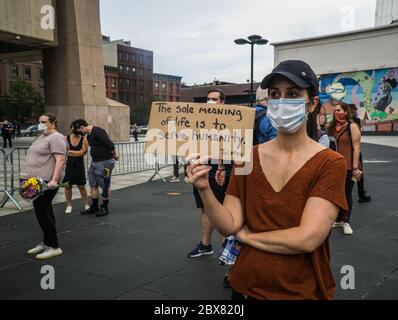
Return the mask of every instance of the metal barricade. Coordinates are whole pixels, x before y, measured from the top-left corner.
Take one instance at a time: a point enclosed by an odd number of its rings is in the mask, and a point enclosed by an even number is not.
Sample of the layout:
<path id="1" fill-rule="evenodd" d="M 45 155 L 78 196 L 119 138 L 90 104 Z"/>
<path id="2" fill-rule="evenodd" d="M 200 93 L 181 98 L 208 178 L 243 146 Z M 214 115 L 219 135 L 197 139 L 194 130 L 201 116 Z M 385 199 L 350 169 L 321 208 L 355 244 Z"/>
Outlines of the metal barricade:
<path id="1" fill-rule="evenodd" d="M 113 171 L 114 176 L 143 172 L 153 170 L 155 174 L 147 181 L 151 182 L 157 174 L 161 178 L 163 182 L 167 182 L 160 173 L 160 170 L 169 166 L 165 161 L 161 164 L 159 160 L 159 156 L 148 155 L 144 154 L 145 142 L 130 142 L 128 143 L 115 143 L 116 152 L 119 157 L 119 160 L 115 162 L 115 167 Z M 4 196 L 0 203 L 0 208 L 4 206 L 10 199 L 18 209 L 22 209 L 20 205 L 14 196 L 15 192 L 18 190 L 19 178 L 24 166 L 26 156 L 29 146 L 15 147 L 9 153 L 5 150 L 0 148 L 0 155 L 2 163 L 2 170 L 0 179 L 3 179 L 0 185 L 0 191 L 4 193 Z M 88 170 L 91 160 L 89 153 L 89 151 L 85 157 L 86 172 Z"/>
<path id="2" fill-rule="evenodd" d="M 4 207 L 6 203 L 10 200 L 15 205 L 18 210 L 22 210 L 22 208 L 18 201 L 14 197 L 15 188 L 14 187 L 14 169 L 12 163 L 12 156 L 13 150 L 9 153 L 4 149 L 0 148 L 0 155 L 2 163 L 2 170 L 0 179 L 2 179 L 2 188 L 0 188 L 0 192 L 5 193 L 0 203 L 0 208 Z M 10 169 L 9 176 L 8 173 L 8 169 Z M 8 163 L 10 164 L 8 167 Z"/>

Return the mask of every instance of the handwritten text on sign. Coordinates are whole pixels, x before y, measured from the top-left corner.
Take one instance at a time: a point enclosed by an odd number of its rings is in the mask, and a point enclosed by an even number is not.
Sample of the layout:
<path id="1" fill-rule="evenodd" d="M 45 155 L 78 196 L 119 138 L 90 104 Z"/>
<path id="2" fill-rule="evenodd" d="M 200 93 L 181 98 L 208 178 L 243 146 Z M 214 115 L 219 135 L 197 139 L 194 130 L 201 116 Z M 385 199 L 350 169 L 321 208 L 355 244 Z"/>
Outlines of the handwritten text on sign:
<path id="1" fill-rule="evenodd" d="M 247 107 L 232 105 L 218 105 L 206 104 L 159 102 L 154 102 L 152 106 L 148 133 L 146 137 L 146 153 L 164 155 L 172 155 L 185 156 L 195 153 L 199 153 L 204 156 L 207 155 L 214 159 L 218 159 L 240 161 L 250 161 L 253 135 L 253 128 L 255 116 L 255 110 Z"/>

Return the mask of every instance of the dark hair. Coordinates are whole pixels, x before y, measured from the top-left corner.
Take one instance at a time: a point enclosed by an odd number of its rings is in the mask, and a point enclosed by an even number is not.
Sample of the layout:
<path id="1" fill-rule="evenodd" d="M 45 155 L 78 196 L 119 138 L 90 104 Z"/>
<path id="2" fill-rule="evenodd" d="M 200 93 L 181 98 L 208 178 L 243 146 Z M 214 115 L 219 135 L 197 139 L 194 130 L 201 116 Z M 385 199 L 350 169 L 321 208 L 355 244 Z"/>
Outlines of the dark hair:
<path id="1" fill-rule="evenodd" d="M 57 127 L 57 122 L 58 124 L 57 117 L 55 114 L 48 112 L 44 114 L 41 116 L 46 116 L 49 120 L 49 121 L 52 125 L 53 123 L 56 129 Z"/>
<path id="2" fill-rule="evenodd" d="M 349 123 L 353 123 L 354 122 L 350 105 L 346 103 L 338 101 L 334 103 L 334 107 L 339 106 L 346 112 L 347 112 L 347 119 Z M 333 119 L 328 129 L 328 134 L 332 136 L 333 134 L 334 136 L 336 125 L 337 125 L 337 121 L 334 114 L 333 115 Z"/>
<path id="3" fill-rule="evenodd" d="M 313 112 L 309 113 L 307 119 L 307 133 L 310 138 L 317 142 L 318 142 L 319 138 L 318 127 L 317 117 L 320 111 L 321 105 L 319 101 Z M 313 88 L 308 88 L 307 91 L 310 100 L 313 100 L 315 96 L 315 92 Z"/>
<path id="4" fill-rule="evenodd" d="M 220 99 L 221 101 L 225 101 L 226 97 L 224 92 L 220 89 L 214 88 L 215 89 L 210 89 L 212 90 L 208 91 L 207 96 L 211 93 L 216 92 L 220 94 Z"/>
<path id="5" fill-rule="evenodd" d="M 82 119 L 79 119 L 75 120 L 72 124 L 74 129 L 78 129 L 83 126 L 83 127 L 87 127 L 89 125 L 86 120 Z"/>

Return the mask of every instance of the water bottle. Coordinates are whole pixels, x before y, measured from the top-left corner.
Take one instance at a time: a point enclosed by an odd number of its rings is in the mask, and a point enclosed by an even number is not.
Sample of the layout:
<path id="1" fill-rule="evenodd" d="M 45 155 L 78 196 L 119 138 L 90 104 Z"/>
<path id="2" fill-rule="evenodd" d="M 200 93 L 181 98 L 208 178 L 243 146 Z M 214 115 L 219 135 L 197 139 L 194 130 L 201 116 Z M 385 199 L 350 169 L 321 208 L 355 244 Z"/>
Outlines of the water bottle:
<path id="1" fill-rule="evenodd" d="M 223 246 L 223 250 L 219 258 L 219 262 L 220 264 L 229 265 L 233 265 L 235 262 L 240 252 L 241 244 L 235 237 L 236 236 L 230 236 L 225 239 Z"/>

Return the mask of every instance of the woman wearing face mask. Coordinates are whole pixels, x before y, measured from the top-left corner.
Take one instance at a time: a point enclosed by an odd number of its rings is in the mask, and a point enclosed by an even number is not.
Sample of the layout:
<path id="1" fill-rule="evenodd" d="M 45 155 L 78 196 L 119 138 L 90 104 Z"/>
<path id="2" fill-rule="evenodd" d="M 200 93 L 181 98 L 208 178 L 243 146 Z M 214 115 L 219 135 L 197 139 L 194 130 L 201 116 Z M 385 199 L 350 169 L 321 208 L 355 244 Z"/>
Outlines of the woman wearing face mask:
<path id="1" fill-rule="evenodd" d="M 88 210 L 90 207 L 88 203 L 88 197 L 85 185 L 86 185 L 86 179 L 84 163 L 84 157 L 88 150 L 88 142 L 86 138 L 76 130 L 74 130 L 74 126 L 75 122 L 71 124 L 72 133 L 66 137 L 68 143 L 69 149 L 65 176 L 63 182 L 68 182 L 70 186 L 65 188 L 65 195 L 67 203 L 67 207 L 64 214 L 68 214 L 72 213 L 72 186 L 77 185 L 79 189 L 84 206 L 84 210 Z"/>
<path id="2" fill-rule="evenodd" d="M 42 260 L 61 255 L 63 253 L 58 242 L 54 212 L 53 211 L 52 202 L 58 191 L 58 185 L 62 180 L 64 173 L 65 162 L 67 151 L 67 146 L 65 137 L 56 130 L 57 124 L 56 116 L 50 113 L 46 113 L 40 117 L 39 129 L 42 133 L 32 144 L 27 153 L 25 160 L 25 164 L 21 178 L 38 177 L 44 180 L 48 185 L 49 189 L 36 199 L 33 202 L 35 213 L 40 226 L 44 234 L 43 242 L 27 252 L 30 255 L 36 255 L 36 259 Z"/>
<path id="3" fill-rule="evenodd" d="M 279 133 L 276 139 L 253 148 L 252 163 L 252 170 L 244 170 L 245 165 L 236 165 L 229 186 L 223 205 L 217 202 L 209 187 L 207 177 L 209 169 L 200 155 L 193 155 L 189 157 L 188 175 L 191 182 L 199 191 L 210 220 L 220 233 L 225 236 L 233 234 L 244 244 L 228 278 L 234 291 L 231 299 L 330 299 L 334 298 L 335 284 L 330 264 L 329 237 L 333 224 L 339 213 L 347 211 L 344 189 L 346 169 L 346 162 L 342 156 L 322 146 L 308 136 L 306 128 L 307 116 L 318 102 L 318 81 L 313 71 L 304 61 L 283 61 L 262 81 L 261 88 L 269 90 L 268 118 Z"/>
<path id="4" fill-rule="evenodd" d="M 342 222 L 337 222 L 334 226 L 342 226 L 344 234 L 348 235 L 352 235 L 353 231 L 349 223 L 352 209 L 352 192 L 355 182 L 360 180 L 362 176 L 362 171 L 360 160 L 361 144 L 360 146 L 361 137 L 361 133 L 358 125 L 354 122 L 351 111 L 350 106 L 347 104 L 340 102 L 334 108 L 334 118 L 328 130 L 329 135 L 334 137 L 336 140 L 337 148 L 337 152 L 345 157 L 347 164 L 347 172 L 345 188 L 347 202 L 349 209 L 349 213 L 346 219 Z"/>

